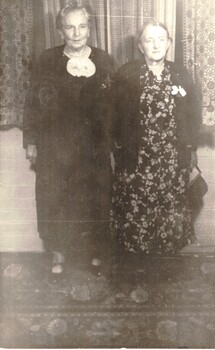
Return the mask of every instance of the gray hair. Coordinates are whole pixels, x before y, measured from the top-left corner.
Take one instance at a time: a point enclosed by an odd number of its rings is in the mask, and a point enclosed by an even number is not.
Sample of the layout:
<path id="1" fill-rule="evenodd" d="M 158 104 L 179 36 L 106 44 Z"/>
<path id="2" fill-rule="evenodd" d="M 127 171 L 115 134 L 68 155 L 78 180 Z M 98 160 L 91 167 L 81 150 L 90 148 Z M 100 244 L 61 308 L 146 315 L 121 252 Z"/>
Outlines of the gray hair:
<path id="1" fill-rule="evenodd" d="M 143 33 L 147 26 L 148 27 L 149 25 L 156 26 L 163 28 L 166 31 L 168 39 L 170 39 L 172 42 L 172 38 L 170 36 L 168 28 L 165 26 L 167 25 L 165 25 L 154 18 L 149 18 L 151 19 L 146 20 L 143 24 L 140 30 L 139 29 L 137 40 L 138 44 L 140 43 Z"/>
<path id="2" fill-rule="evenodd" d="M 82 0 L 73 0 L 73 1 L 62 8 L 58 13 L 56 17 L 56 25 L 57 29 L 61 30 L 62 28 L 62 20 L 64 16 L 71 12 L 76 12 L 81 11 L 86 17 L 88 21 L 89 26 L 90 25 L 91 9 L 89 5 L 85 4 L 84 3 Z"/>

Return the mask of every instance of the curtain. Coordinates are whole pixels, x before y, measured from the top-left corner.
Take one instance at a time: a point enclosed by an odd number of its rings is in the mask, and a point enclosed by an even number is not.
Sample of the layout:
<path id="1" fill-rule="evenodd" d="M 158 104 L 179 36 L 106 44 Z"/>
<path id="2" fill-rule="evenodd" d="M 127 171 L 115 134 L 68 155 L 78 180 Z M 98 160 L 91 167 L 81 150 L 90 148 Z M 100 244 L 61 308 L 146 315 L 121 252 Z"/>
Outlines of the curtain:
<path id="1" fill-rule="evenodd" d="M 1 95 L 1 125 L 22 125 L 23 111 L 24 102 L 29 81 L 32 61 L 37 60 L 41 53 L 46 49 L 63 43 L 55 24 L 55 18 L 57 13 L 61 7 L 70 2 L 70 0 L 1 0 L 0 4 L 1 34 L 1 64 L 0 68 L 2 72 L 0 83 Z M 113 55 L 118 66 L 128 61 L 139 57 L 139 52 L 137 48 L 136 38 L 137 32 L 140 28 L 145 18 L 152 17 L 165 23 L 168 27 L 174 43 L 175 27 L 175 0 L 86 0 L 92 8 L 94 12 L 91 31 L 90 44 L 106 50 Z M 173 44 L 168 54 L 168 58 L 174 60 L 174 44 Z"/>
<path id="2" fill-rule="evenodd" d="M 0 68 L 0 93 L 1 95 L 0 110 L 1 119 L 0 124 L 4 127 L 8 125 L 22 125 L 22 120 L 23 106 L 28 85 L 29 80 L 33 47 L 33 20 L 33 7 L 32 0 L 1 0 L 0 5 L 0 31 L 1 35 Z"/>
<path id="3" fill-rule="evenodd" d="M 183 44 L 183 53 L 184 63 L 190 71 L 196 81 L 201 87 L 203 107 L 203 125 L 210 128 L 215 126 L 215 60 L 214 56 L 215 48 L 215 8 L 213 0 L 183 0 L 183 34 L 182 38 Z"/>
<path id="4" fill-rule="evenodd" d="M 59 33 L 56 29 L 55 18 L 60 9 L 60 0 L 43 0 L 44 21 L 45 26 L 45 30 L 46 48 L 48 48 L 62 44 L 62 40 Z"/>
<path id="5" fill-rule="evenodd" d="M 93 16 L 90 40 L 90 44 L 97 46 L 111 53 L 119 66 L 128 61 L 139 57 L 136 40 L 137 34 L 145 18 L 153 17 L 167 25 L 173 40 L 175 35 L 176 0 L 117 0 L 83 0 L 83 3 L 89 4 L 93 11 Z M 57 11 L 66 4 L 71 2 L 71 0 L 43 0 L 44 11 L 46 47 L 48 48 L 57 45 L 62 42 L 59 35 L 56 30 L 54 21 Z M 173 44 L 168 54 L 169 59 L 174 60 L 174 39 Z"/>
<path id="6" fill-rule="evenodd" d="M 154 5 L 153 9 L 154 9 L 153 14 L 155 18 L 166 25 L 170 33 L 171 38 L 173 39 L 172 44 L 169 50 L 167 57 L 169 60 L 174 61 L 175 59 L 175 46 L 176 26 L 176 1 L 178 0 L 154 0 Z"/>

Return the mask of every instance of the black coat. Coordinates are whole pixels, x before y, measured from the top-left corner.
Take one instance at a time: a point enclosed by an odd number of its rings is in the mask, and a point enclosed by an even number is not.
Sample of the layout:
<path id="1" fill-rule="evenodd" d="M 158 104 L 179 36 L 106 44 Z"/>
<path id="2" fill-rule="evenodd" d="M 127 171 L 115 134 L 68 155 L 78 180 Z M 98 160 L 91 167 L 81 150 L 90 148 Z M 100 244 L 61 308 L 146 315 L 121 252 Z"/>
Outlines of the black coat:
<path id="1" fill-rule="evenodd" d="M 140 69 L 145 60 L 141 59 L 136 61 L 130 62 L 122 66 L 118 73 L 115 86 L 115 112 L 113 115 L 112 127 L 113 149 L 117 165 L 121 169 L 126 169 L 129 171 L 133 171 L 137 164 L 137 159 L 139 148 L 139 139 L 140 141 L 139 128 L 140 94 Z M 189 74 L 185 68 L 168 61 L 170 67 L 171 79 L 174 85 L 183 87 L 187 94 L 182 98 L 175 97 L 176 108 L 175 113 L 177 125 L 177 131 L 179 143 L 178 157 L 180 167 L 188 167 L 190 163 L 191 150 L 197 150 L 198 132 L 201 120 L 201 108 L 200 97 L 197 93 L 193 82 Z"/>
<path id="2" fill-rule="evenodd" d="M 23 141 L 25 149 L 28 144 L 35 144 L 38 152 L 36 166 L 36 194 L 39 231 L 40 235 L 43 239 L 60 231 L 62 235 L 72 231 L 67 223 L 79 222 L 98 221 L 109 212 L 104 203 L 108 204 L 110 172 L 108 134 L 109 116 L 108 112 L 110 104 L 109 84 L 114 70 L 114 64 L 112 58 L 104 51 L 93 47 L 90 57 L 96 67 L 96 73 L 90 77 L 74 77 L 67 72 L 66 67 L 69 58 L 63 54 L 64 45 L 44 51 L 37 66 L 34 70 L 26 101 L 23 130 Z"/>

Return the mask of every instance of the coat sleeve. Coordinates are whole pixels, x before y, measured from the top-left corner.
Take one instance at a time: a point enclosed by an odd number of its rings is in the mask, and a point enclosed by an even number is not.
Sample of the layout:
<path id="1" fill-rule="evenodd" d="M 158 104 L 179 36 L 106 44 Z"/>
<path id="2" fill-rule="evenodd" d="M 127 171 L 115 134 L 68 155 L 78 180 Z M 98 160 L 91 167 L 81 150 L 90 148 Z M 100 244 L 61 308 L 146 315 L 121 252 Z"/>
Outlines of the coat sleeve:
<path id="1" fill-rule="evenodd" d="M 46 72 L 49 65 L 50 58 L 51 56 L 49 52 L 51 50 L 45 50 L 41 55 L 39 60 L 35 64 L 33 68 L 30 80 L 28 91 L 26 96 L 24 108 L 23 123 L 23 147 L 27 148 L 28 144 L 36 145 L 38 140 L 38 128 L 42 120 L 42 107 L 40 97 L 40 93 L 41 83 L 45 84 L 44 83 L 46 76 Z"/>
<path id="2" fill-rule="evenodd" d="M 111 127 L 112 149 L 113 153 L 117 151 L 117 154 L 122 147 L 123 143 L 123 132 L 125 121 L 125 116 L 129 101 L 129 86 L 126 75 L 121 67 L 115 76 L 114 82 L 112 88 L 112 114 Z"/>
<path id="3" fill-rule="evenodd" d="M 183 96 L 177 95 L 175 96 L 176 110 L 176 117 L 177 121 L 179 142 L 182 148 L 184 147 L 184 149 L 196 151 L 198 143 L 198 136 L 201 123 L 201 95 L 197 88 L 197 84 L 194 84 L 193 80 L 187 69 L 182 66 L 172 64 L 172 79 L 173 85 L 180 86 L 184 89 L 185 95 Z"/>
<path id="4" fill-rule="evenodd" d="M 134 81 L 130 78 L 134 76 L 131 71 L 132 66 L 126 64 L 122 67 L 121 67 L 116 76 L 113 92 L 114 95 L 113 100 L 113 106 L 111 134 L 111 141 L 112 151 L 115 160 L 116 168 L 123 169 L 132 170 L 136 156 L 138 144 L 137 129 L 136 125 L 138 120 L 137 121 L 137 116 L 139 93 L 137 88 L 137 84 L 132 82 Z"/>
<path id="5" fill-rule="evenodd" d="M 98 50 L 98 54 L 96 62 L 95 62 L 99 72 L 98 76 L 100 76 L 98 80 L 99 84 L 95 84 L 96 88 L 92 88 L 93 95 L 94 96 L 90 95 L 90 99 L 93 113 L 96 117 L 94 120 L 91 116 L 92 129 L 95 134 L 96 142 L 98 147 L 103 143 L 106 147 L 111 148 L 111 130 L 114 101 L 113 85 L 115 84 L 116 65 L 114 59 L 108 54 L 102 50 Z"/>
<path id="6" fill-rule="evenodd" d="M 26 97 L 24 109 L 23 124 L 23 148 L 27 148 L 28 144 L 36 145 L 37 143 L 37 123 L 38 117 L 40 113 L 39 92 L 39 83 L 41 71 L 40 65 L 38 62 L 33 69 L 28 90 Z"/>
<path id="7" fill-rule="evenodd" d="M 196 151 L 197 149 L 199 132 L 201 124 L 202 116 L 202 102 L 201 104 L 202 98 L 201 93 L 198 91 L 197 86 L 193 81 L 191 77 L 187 71 L 187 89 L 188 93 L 187 100 L 187 116 L 188 138 L 188 144 L 191 148 L 191 150 Z"/>

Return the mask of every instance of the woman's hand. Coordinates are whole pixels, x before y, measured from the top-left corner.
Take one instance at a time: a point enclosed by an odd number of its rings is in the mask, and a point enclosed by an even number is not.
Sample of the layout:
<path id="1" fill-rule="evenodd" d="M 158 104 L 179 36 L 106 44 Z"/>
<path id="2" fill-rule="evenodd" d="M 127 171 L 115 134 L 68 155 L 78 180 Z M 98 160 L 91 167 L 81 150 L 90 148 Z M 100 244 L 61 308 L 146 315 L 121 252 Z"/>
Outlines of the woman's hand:
<path id="1" fill-rule="evenodd" d="M 195 151 L 191 151 L 191 160 L 190 167 L 191 171 L 198 165 L 198 161 L 197 152 Z"/>
<path id="2" fill-rule="evenodd" d="M 37 154 L 37 150 L 36 145 L 34 145 L 28 144 L 26 151 L 26 159 L 30 160 L 31 163 L 34 164 L 36 163 Z"/>

